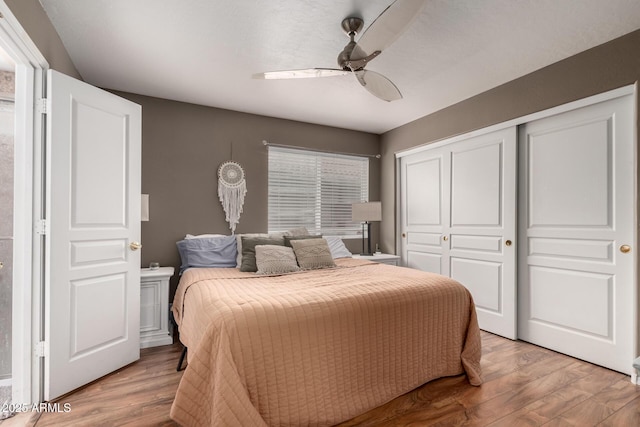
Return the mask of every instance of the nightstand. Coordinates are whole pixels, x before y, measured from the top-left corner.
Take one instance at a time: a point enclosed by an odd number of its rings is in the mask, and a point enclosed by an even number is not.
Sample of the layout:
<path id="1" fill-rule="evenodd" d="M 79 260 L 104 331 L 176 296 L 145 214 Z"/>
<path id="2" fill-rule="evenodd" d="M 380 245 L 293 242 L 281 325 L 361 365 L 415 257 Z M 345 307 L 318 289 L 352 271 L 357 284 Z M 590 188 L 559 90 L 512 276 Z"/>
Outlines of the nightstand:
<path id="1" fill-rule="evenodd" d="M 170 278 L 174 273 L 174 267 L 162 267 L 155 270 L 147 268 L 141 268 L 140 277 L 140 348 L 144 348 L 165 345 L 169 345 L 173 343 L 173 338 L 169 330 L 169 282 Z"/>
<path id="2" fill-rule="evenodd" d="M 400 262 L 400 256 L 396 255 L 388 254 L 380 253 L 382 254 L 364 255 L 354 254 L 353 257 L 355 259 L 360 259 L 369 260 L 374 262 L 398 266 Z"/>

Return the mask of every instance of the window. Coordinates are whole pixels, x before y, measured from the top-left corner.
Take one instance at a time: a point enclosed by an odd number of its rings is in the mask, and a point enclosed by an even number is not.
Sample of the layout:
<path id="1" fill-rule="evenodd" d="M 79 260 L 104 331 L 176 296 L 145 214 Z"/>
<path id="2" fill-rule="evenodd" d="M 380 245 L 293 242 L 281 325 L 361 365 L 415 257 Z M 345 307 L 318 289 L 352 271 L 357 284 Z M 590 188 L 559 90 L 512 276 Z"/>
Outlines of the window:
<path id="1" fill-rule="evenodd" d="M 351 203 L 368 201 L 369 159 L 365 157 L 276 147 L 270 146 L 269 151 L 268 198 L 268 227 L 270 232 L 282 231 L 299 227 L 306 227 L 310 233 L 328 236 L 357 237 L 361 236 L 361 225 L 351 220 Z"/>

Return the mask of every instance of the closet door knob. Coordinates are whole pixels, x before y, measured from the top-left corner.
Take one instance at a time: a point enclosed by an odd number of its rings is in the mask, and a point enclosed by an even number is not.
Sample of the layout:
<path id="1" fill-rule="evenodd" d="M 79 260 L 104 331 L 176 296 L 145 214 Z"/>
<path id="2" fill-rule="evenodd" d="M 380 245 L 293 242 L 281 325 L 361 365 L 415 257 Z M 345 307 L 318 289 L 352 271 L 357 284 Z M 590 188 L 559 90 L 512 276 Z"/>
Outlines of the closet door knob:
<path id="1" fill-rule="evenodd" d="M 625 245 L 620 246 L 620 251 L 623 253 L 627 253 L 631 251 L 631 247 L 630 246 L 625 244 Z"/>
<path id="2" fill-rule="evenodd" d="M 448 241 L 448 236 L 444 235 L 446 236 L 443 236 L 443 240 L 446 241 Z"/>
<path id="3" fill-rule="evenodd" d="M 0 262 L 0 268 L 1 270 L 4 266 L 3 262 Z"/>
<path id="4" fill-rule="evenodd" d="M 129 246 L 132 251 L 135 251 L 141 248 L 142 248 L 142 244 L 134 241 L 135 242 L 131 242 Z"/>
<path id="5" fill-rule="evenodd" d="M 512 245 L 512 241 L 510 240 L 506 240 L 505 243 L 506 246 L 510 246 Z"/>

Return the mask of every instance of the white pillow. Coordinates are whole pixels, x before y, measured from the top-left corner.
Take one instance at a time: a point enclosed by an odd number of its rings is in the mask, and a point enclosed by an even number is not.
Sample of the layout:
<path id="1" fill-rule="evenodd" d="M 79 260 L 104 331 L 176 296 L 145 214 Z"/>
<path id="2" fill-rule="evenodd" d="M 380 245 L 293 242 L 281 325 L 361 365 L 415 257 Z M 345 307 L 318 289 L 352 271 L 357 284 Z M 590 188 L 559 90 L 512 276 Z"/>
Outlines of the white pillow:
<path id="1" fill-rule="evenodd" d="M 340 237 L 334 236 L 329 236 L 324 238 L 326 239 L 333 259 L 342 258 L 348 258 L 352 257 L 352 253 L 347 249 L 344 243 Z"/>
<path id="2" fill-rule="evenodd" d="M 185 239 L 205 238 L 217 238 L 226 237 L 226 235 L 218 234 L 207 234 L 195 235 L 187 234 L 184 239 L 187 240 Z"/>

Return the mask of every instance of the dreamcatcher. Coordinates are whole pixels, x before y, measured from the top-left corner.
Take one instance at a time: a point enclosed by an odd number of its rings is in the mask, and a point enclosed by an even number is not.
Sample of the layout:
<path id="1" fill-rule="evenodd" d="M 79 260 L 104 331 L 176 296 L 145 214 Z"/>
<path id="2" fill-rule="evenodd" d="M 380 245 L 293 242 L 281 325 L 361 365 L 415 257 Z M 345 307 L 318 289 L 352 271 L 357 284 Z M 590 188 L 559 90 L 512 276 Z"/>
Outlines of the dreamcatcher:
<path id="1" fill-rule="evenodd" d="M 218 170 L 218 195 L 226 216 L 226 220 L 229 224 L 232 234 L 235 232 L 235 227 L 238 222 L 243 209 L 244 199 L 247 191 L 244 171 L 241 165 L 233 161 L 226 161 L 221 164 Z"/>

